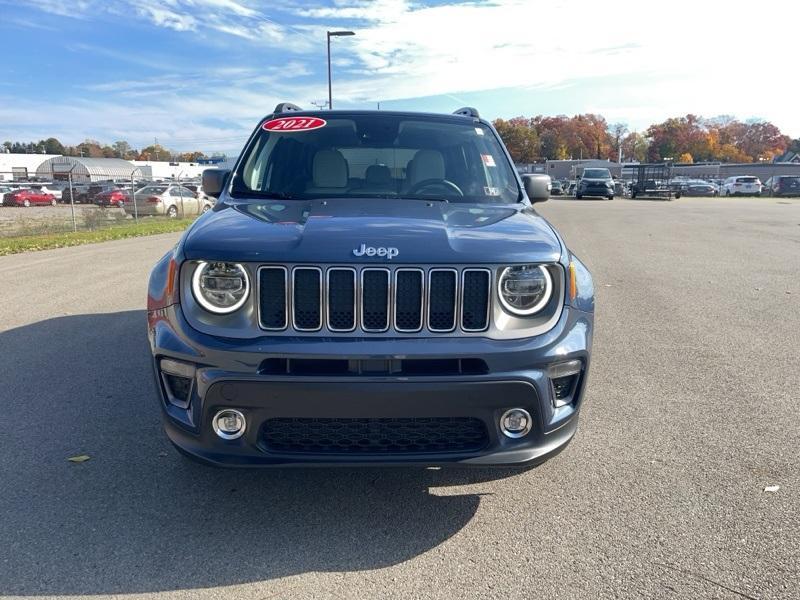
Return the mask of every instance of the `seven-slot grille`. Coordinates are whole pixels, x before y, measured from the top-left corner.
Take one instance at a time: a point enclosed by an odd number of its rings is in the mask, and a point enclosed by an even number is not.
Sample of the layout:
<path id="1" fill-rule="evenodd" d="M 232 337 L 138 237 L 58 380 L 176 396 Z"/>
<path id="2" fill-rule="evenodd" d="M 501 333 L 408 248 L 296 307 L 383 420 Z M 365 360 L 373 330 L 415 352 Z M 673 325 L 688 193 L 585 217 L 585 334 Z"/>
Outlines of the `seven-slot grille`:
<path id="1" fill-rule="evenodd" d="M 258 269 L 259 315 L 260 326 L 265 330 L 280 331 L 290 329 L 300 332 L 312 332 L 324 329 L 334 333 L 354 332 L 407 334 L 420 332 L 449 333 L 459 329 L 466 332 L 483 332 L 489 327 L 492 281 L 491 270 L 484 268 L 462 268 L 364 267 L 359 269 L 342 266 L 331 267 L 266 265 Z"/>

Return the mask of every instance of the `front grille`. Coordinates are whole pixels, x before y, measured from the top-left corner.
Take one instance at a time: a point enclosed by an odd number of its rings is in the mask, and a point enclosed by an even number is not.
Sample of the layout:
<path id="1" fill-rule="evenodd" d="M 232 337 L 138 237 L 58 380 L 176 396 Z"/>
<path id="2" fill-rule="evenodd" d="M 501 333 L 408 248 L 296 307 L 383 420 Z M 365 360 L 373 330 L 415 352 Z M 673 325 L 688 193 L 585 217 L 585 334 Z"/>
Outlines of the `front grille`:
<path id="1" fill-rule="evenodd" d="M 389 325 L 389 280 L 390 274 L 387 269 L 363 269 L 362 274 L 362 328 L 368 332 L 382 332 L 387 330 Z"/>
<path id="2" fill-rule="evenodd" d="M 295 328 L 301 331 L 314 331 L 320 329 L 322 325 L 321 311 L 322 293 L 321 270 L 317 268 L 302 267 L 293 269 L 293 295 L 294 299 L 293 306 L 294 324 Z"/>
<path id="3" fill-rule="evenodd" d="M 314 332 L 322 330 L 332 333 L 360 332 L 370 334 L 387 333 L 408 334 L 420 332 L 449 333 L 459 328 L 465 332 L 485 332 L 490 326 L 492 287 L 492 270 L 484 268 L 455 268 L 367 267 L 359 268 L 334 266 L 327 268 L 300 265 L 292 267 L 265 265 L 258 270 L 259 316 L 261 328 L 271 331 L 293 330 L 299 332 Z"/>
<path id="4" fill-rule="evenodd" d="M 457 300 L 456 291 L 457 274 L 455 270 L 443 269 L 438 269 L 430 271 L 430 278 L 428 298 L 429 315 L 428 322 L 429 330 L 437 332 L 445 332 L 452 331 L 455 327 L 456 312 L 457 308 L 456 304 Z"/>
<path id="5" fill-rule="evenodd" d="M 438 453 L 463 453 L 480 451 L 488 445 L 488 434 L 485 424 L 480 419 L 469 417 L 422 417 L 418 418 L 273 418 L 266 421 L 262 430 L 262 441 L 269 451 L 281 453 L 356 455 L 384 455 Z"/>

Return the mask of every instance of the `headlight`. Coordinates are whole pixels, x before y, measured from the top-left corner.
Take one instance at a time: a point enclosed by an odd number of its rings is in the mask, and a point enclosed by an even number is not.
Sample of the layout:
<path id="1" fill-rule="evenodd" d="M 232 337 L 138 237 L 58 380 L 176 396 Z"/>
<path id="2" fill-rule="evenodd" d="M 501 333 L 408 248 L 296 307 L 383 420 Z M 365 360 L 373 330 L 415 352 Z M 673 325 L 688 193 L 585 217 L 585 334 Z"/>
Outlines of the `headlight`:
<path id="1" fill-rule="evenodd" d="M 249 279 L 246 269 L 240 264 L 217 262 L 199 262 L 195 270 L 192 280 L 192 288 L 195 299 L 204 309 L 217 314 L 226 314 L 234 312 L 246 302 L 250 289 Z"/>
<path id="2" fill-rule="evenodd" d="M 553 285 L 551 275 L 545 267 L 537 265 L 519 265 L 505 268 L 500 276 L 498 293 L 502 306 L 510 313 L 520 316 L 529 316 L 538 312 L 546 306 L 552 295 Z"/>

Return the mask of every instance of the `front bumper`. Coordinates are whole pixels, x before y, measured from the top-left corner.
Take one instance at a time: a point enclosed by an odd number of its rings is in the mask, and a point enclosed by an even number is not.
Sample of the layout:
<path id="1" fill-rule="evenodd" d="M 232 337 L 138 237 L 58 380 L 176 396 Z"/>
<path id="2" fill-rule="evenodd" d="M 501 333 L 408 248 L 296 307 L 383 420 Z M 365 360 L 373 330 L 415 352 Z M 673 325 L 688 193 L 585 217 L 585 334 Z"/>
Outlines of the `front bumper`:
<path id="1" fill-rule="evenodd" d="M 582 188 L 578 188 L 577 194 L 582 196 L 603 197 L 613 196 L 615 192 L 613 188 L 609 188 L 605 186 L 596 186 L 592 185 L 590 186 L 586 186 Z"/>
<path id="2" fill-rule="evenodd" d="M 503 341 L 478 338 L 397 339 L 387 338 L 293 338 L 264 336 L 255 340 L 234 340 L 213 337 L 191 329 L 177 305 L 148 314 L 151 350 L 166 434 L 179 449 L 207 463 L 226 466 L 272 466 L 354 464 L 385 465 L 443 465 L 522 466 L 538 464 L 565 447 L 574 435 L 587 381 L 594 316 L 567 306 L 553 330 L 536 338 Z M 274 447 L 265 432 L 273 418 L 306 423 L 329 419 L 396 420 L 448 418 L 479 420 L 485 428 L 485 441 L 478 447 L 455 451 L 368 452 L 350 453 L 288 450 Z M 356 374 L 278 374 L 263 367 L 275 357 L 341 361 L 479 359 L 485 367 L 476 373 L 408 375 L 364 373 Z M 175 404 L 169 397 L 159 365 L 164 357 L 196 366 L 188 402 Z M 548 366 L 573 359 L 582 360 L 583 367 L 568 405 L 556 408 Z M 222 440 L 212 430 L 211 419 L 222 408 L 235 408 L 245 415 L 248 425 L 243 436 L 235 440 Z M 525 408 L 533 417 L 533 430 L 519 440 L 506 437 L 499 428 L 499 418 L 508 408 Z"/>

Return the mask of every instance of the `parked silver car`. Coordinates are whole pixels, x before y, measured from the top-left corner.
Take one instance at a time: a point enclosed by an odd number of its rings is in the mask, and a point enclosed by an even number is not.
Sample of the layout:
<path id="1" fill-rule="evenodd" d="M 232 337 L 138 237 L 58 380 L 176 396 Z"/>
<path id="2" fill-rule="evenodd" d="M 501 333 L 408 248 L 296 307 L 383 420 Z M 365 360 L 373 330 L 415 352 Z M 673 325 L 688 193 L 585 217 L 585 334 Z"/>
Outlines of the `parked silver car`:
<path id="1" fill-rule="evenodd" d="M 129 214 L 166 216 L 171 218 L 184 217 L 193 217 L 206 211 L 213 207 L 213 201 L 206 198 L 199 198 L 195 192 L 181 185 L 174 184 L 166 185 L 150 185 L 137 190 L 134 195 L 135 207 L 133 202 L 126 200 L 123 206 L 124 210 Z"/>

